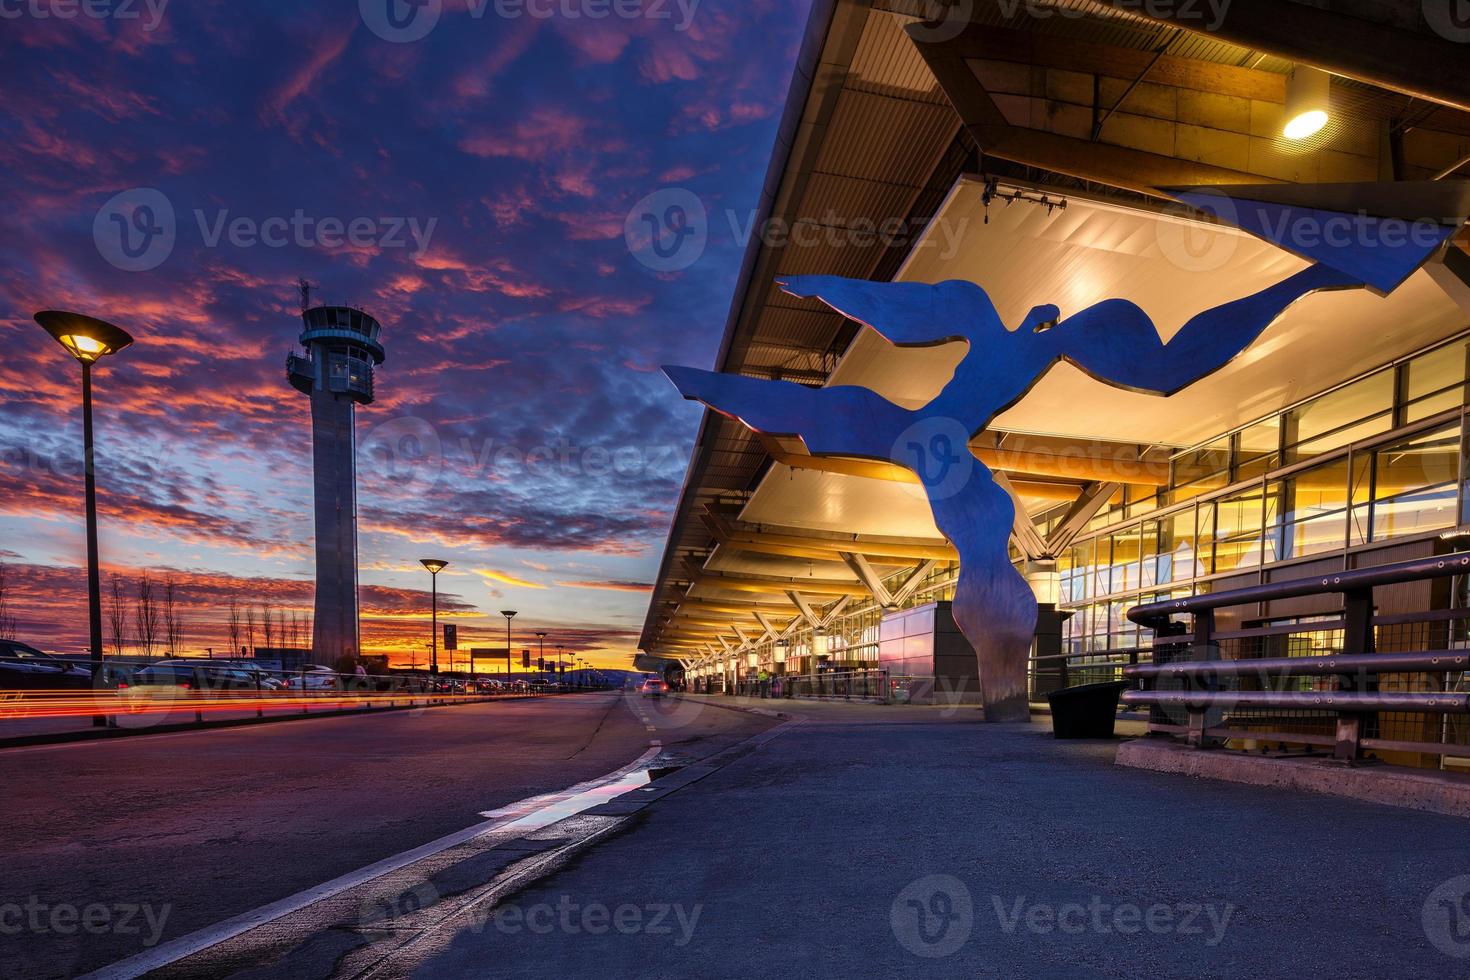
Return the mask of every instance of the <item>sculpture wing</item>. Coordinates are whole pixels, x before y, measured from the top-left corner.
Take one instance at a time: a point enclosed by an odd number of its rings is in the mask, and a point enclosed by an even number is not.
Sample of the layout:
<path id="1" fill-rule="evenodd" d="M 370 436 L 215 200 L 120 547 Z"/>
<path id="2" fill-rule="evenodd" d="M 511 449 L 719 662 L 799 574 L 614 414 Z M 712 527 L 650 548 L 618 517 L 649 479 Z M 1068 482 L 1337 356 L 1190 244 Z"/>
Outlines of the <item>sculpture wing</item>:
<path id="1" fill-rule="evenodd" d="M 1161 339 L 1152 319 L 1134 303 L 1118 299 L 1103 301 L 1064 320 L 1045 336 L 1057 345 L 1057 353 L 1101 381 L 1117 387 L 1165 395 L 1172 394 L 1216 371 L 1249 347 L 1291 304 L 1314 291 L 1361 287 L 1362 280 L 1323 265 L 1315 265 L 1255 294 L 1205 311 L 1190 319 L 1166 344 Z"/>
<path id="2" fill-rule="evenodd" d="M 755 378 L 668 365 L 663 369 L 686 399 L 700 401 L 713 410 L 733 418 L 760 434 L 800 436 L 811 453 L 888 459 L 892 451 L 891 437 L 903 428 L 907 412 L 869 389 L 852 386 L 811 388 L 789 382 Z"/>
<path id="3" fill-rule="evenodd" d="M 936 285 L 905 282 L 882 282 L 831 276 L 796 276 L 777 281 L 787 293 L 800 297 L 815 297 L 836 311 L 875 330 L 891 343 L 902 346 L 932 346 L 956 340 L 974 340 L 1005 330 L 987 293 L 980 286 L 964 281 L 947 281 Z"/>

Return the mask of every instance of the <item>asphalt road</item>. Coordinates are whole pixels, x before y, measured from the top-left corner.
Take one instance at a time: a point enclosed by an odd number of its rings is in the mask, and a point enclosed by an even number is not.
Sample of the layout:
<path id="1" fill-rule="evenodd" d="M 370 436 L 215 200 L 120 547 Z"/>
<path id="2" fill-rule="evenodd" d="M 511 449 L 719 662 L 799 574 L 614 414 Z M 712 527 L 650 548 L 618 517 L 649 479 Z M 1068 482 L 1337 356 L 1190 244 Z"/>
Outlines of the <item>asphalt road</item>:
<path id="1" fill-rule="evenodd" d="M 5 821 L 0 849 L 0 976 L 70 976 L 105 965 L 150 946 L 271 902 L 482 821 L 480 813 L 618 770 L 645 752 L 655 737 L 674 755 L 697 757 L 743 739 L 773 723 L 767 719 L 720 709 L 692 711 L 671 704 L 654 707 L 619 694 L 592 694 L 268 725 L 0 751 Z"/>

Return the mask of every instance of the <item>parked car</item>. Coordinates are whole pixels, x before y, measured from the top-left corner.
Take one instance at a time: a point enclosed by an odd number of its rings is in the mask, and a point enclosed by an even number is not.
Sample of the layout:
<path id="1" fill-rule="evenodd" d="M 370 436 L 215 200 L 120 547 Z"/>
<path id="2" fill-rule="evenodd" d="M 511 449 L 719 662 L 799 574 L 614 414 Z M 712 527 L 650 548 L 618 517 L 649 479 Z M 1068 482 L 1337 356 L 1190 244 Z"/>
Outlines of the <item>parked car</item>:
<path id="1" fill-rule="evenodd" d="M 0 689 L 67 689 L 92 687 L 92 674 L 89 668 L 58 659 L 22 642 L 13 640 L 0 640 Z"/>
<path id="2" fill-rule="evenodd" d="M 286 676 L 285 685 L 288 690 L 320 691 L 340 690 L 342 686 L 336 670 L 320 665 L 309 665 Z"/>
<path id="3" fill-rule="evenodd" d="M 640 688 L 641 694 L 645 697 L 661 698 L 668 690 L 668 686 L 661 680 L 651 678 L 644 681 Z"/>
<path id="4" fill-rule="evenodd" d="M 179 695 L 195 692 L 248 692 L 263 689 L 257 682 L 257 672 L 220 664 L 187 660 L 167 660 L 151 664 L 135 672 L 130 680 L 119 681 L 116 688 L 122 692 L 138 689 L 148 689 L 151 694 L 165 693 Z"/>
<path id="5" fill-rule="evenodd" d="M 273 691 L 284 690 L 287 686 L 285 680 L 246 660 L 242 661 L 225 661 L 222 666 L 228 667 L 244 671 L 257 681 L 259 689 L 263 691 Z"/>

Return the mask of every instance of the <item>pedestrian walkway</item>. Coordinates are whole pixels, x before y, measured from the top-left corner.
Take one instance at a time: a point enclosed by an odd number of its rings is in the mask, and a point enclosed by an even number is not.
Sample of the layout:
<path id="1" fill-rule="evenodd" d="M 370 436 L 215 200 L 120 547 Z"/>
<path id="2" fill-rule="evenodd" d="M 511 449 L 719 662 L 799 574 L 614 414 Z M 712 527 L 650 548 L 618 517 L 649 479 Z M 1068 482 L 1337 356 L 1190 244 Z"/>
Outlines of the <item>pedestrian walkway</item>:
<path id="1" fill-rule="evenodd" d="M 886 704 L 838 699 L 789 699 L 686 694 L 678 696 L 687 700 L 731 709 L 773 712 L 784 716 L 801 718 L 812 723 L 857 723 L 867 725 L 901 724 L 984 724 L 983 709 L 975 705 L 959 704 L 918 705 L 914 704 Z M 1133 717 L 1120 717 L 1115 731 L 1121 736 L 1142 735 L 1146 729 L 1146 718 L 1140 715 Z M 1034 722 L 1050 732 L 1050 717 L 1046 714 L 1038 714 Z"/>
<path id="2" fill-rule="evenodd" d="M 975 977 L 1216 976 L 1448 976 L 1462 970 L 1470 944 L 1455 916 L 1470 906 L 1470 859 L 1463 820 L 1338 799 L 1116 768 L 1113 742 L 1060 743 L 1041 725 L 979 725 L 973 711 L 778 702 L 804 719 L 759 748 L 647 807 L 640 821 L 585 853 L 575 864 L 500 902 L 493 915 L 469 916 L 451 941 L 435 943 L 411 968 L 420 977 L 524 976 L 885 977 L 916 974 Z M 711 698 L 721 706 L 766 709 L 772 701 Z"/>

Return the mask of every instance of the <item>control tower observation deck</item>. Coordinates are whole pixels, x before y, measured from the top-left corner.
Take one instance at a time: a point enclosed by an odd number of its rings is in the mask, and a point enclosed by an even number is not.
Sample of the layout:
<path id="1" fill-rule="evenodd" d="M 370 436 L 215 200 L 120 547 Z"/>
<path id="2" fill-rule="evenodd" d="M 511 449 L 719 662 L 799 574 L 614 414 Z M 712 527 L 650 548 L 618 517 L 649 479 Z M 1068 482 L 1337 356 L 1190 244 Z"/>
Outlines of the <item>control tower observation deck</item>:
<path id="1" fill-rule="evenodd" d="M 355 406 L 370 404 L 374 397 L 374 367 L 385 361 L 380 322 L 362 310 L 343 306 L 320 306 L 302 310 L 303 331 L 299 339 L 307 354 L 288 354 L 287 372 L 291 385 L 311 399 L 313 438 L 316 556 L 316 583 L 313 634 L 313 661 L 330 666 L 360 655 L 358 607 Z"/>

